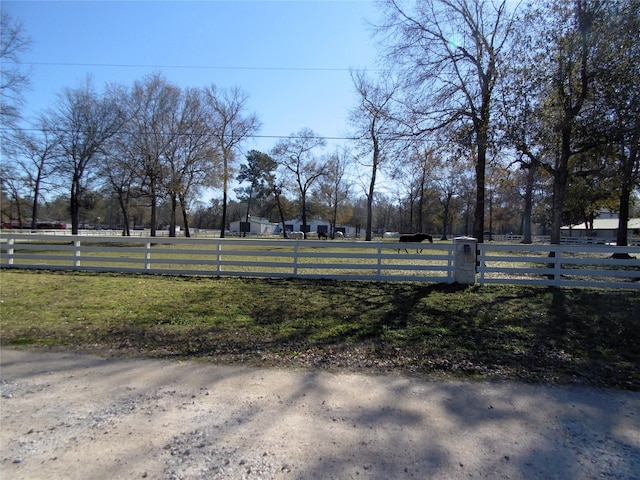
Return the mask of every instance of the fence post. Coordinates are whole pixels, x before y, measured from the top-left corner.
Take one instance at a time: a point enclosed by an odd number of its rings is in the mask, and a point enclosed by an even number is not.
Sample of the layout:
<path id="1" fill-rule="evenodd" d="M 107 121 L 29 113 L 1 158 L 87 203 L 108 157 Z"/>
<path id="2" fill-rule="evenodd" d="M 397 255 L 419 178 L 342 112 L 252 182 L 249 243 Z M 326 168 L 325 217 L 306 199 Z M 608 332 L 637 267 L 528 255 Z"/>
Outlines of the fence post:
<path id="1" fill-rule="evenodd" d="M 299 240 L 295 240 L 294 251 L 294 255 L 293 259 L 294 261 L 293 270 L 293 274 L 294 278 L 296 278 L 298 274 L 298 256 Z"/>
<path id="2" fill-rule="evenodd" d="M 380 244 L 377 249 L 377 281 L 381 281 L 382 279 L 381 269 L 382 261 L 382 248 Z"/>
<path id="3" fill-rule="evenodd" d="M 219 239 L 216 244 L 216 271 L 219 275 L 221 271 L 222 251 L 222 245 Z"/>
<path id="4" fill-rule="evenodd" d="M 14 261 L 13 257 L 14 253 L 14 246 L 15 240 L 14 238 L 10 238 L 8 239 L 7 258 L 7 264 L 9 265 L 13 265 Z"/>
<path id="5" fill-rule="evenodd" d="M 81 266 L 81 259 L 80 261 L 81 253 L 80 249 L 81 245 L 81 241 L 77 238 L 73 240 L 74 250 L 74 260 L 73 264 L 74 268 L 77 268 Z"/>
<path id="6" fill-rule="evenodd" d="M 13 251 L 14 253 L 13 247 L 15 243 L 15 239 L 11 238 L 7 238 L 7 265 L 13 265 Z"/>
<path id="7" fill-rule="evenodd" d="M 144 266 L 145 270 L 150 270 L 151 268 L 151 242 L 146 240 L 145 245 L 144 256 L 145 262 Z"/>
<path id="8" fill-rule="evenodd" d="M 554 268 L 554 287 L 560 287 L 561 281 L 561 269 L 562 265 L 561 260 L 561 253 L 559 245 L 555 245 Z"/>
<path id="9" fill-rule="evenodd" d="M 481 286 L 485 286 L 485 258 L 486 250 L 483 243 L 478 245 L 477 246 L 478 259 L 476 265 L 478 266 L 476 267 L 479 272 L 479 283 Z"/>

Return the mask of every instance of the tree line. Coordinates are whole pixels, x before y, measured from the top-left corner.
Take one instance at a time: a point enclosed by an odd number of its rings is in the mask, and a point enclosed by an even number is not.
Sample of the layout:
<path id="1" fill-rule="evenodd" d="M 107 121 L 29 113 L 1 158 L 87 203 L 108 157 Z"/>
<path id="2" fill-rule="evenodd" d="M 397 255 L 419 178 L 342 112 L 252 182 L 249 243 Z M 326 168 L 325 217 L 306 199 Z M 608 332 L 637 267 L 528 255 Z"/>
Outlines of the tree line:
<path id="1" fill-rule="evenodd" d="M 522 5 L 500 0 L 384 0 L 374 34 L 384 68 L 377 72 L 352 71 L 356 101 L 349 115 L 350 139 L 343 149 L 326 155 L 324 138 L 307 128 L 277 141 L 270 152 L 242 151 L 242 146 L 260 130 L 259 116 L 249 110 L 248 95 L 239 88 L 186 88 L 173 85 L 159 72 L 128 85 L 107 85 L 99 92 L 90 80 L 60 93 L 56 106 L 42 114 L 38 124 L 28 130 L 17 128 L 16 93 L 26 78 L 16 67 L 14 84 L 2 88 L 3 154 L 2 179 L 3 215 L 23 215 L 16 204 L 29 202 L 32 222 L 37 222 L 39 203 L 54 186 L 65 185 L 73 232 L 77 231 L 92 197 L 117 206 L 125 235 L 143 214 L 154 236 L 160 214 L 174 235 L 179 222 L 188 236 L 191 222 L 207 226 L 215 221 L 223 237 L 230 219 L 243 220 L 256 213 L 279 222 L 298 214 L 306 227 L 309 215 L 326 215 L 334 225 L 347 222 L 362 225 L 366 241 L 383 230 L 472 234 L 482 241 L 485 231 L 506 230 L 523 234 L 528 243 L 535 228 L 559 244 L 561 225 L 593 221 L 599 210 L 607 207 L 619 213 L 618 245 L 627 245 L 627 221 L 636 206 L 640 184 L 638 149 L 640 142 L 640 0 L 549 0 Z M 23 31 L 3 27 L 3 59 L 14 59 L 26 46 Z M 196 202 L 206 188 L 221 192 L 207 207 Z M 229 189 L 235 179 L 237 200 L 230 200 Z M 382 174 L 388 178 L 386 191 L 379 188 Z"/>

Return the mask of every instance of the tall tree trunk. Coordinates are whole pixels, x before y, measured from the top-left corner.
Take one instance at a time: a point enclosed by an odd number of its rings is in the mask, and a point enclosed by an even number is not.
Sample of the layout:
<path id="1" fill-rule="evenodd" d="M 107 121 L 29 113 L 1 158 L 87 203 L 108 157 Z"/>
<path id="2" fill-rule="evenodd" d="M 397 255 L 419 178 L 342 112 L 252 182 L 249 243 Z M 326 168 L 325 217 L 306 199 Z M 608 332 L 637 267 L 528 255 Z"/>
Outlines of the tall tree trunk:
<path id="1" fill-rule="evenodd" d="M 155 238 L 156 232 L 157 227 L 156 223 L 157 213 L 157 195 L 155 187 L 155 183 L 152 182 L 151 189 L 151 209 L 150 230 L 150 235 Z"/>
<path id="2" fill-rule="evenodd" d="M 479 82 L 482 93 L 482 99 L 478 115 L 474 120 L 474 131 L 476 135 L 477 160 L 476 165 L 476 209 L 474 213 L 474 235 L 478 243 L 483 243 L 484 239 L 485 205 L 485 196 L 486 174 L 487 153 L 489 146 L 489 135 L 491 99 L 492 89 L 491 83 L 494 79 L 496 75 L 495 64 L 491 61 L 485 72 L 479 74 L 480 77 Z"/>
<path id="3" fill-rule="evenodd" d="M 336 189 L 336 194 L 334 198 L 334 202 L 332 211 L 331 226 L 330 225 L 331 230 L 329 234 L 331 238 L 335 238 L 336 225 L 337 221 L 338 201 L 338 196 L 337 191 Z"/>
<path id="4" fill-rule="evenodd" d="M 80 188 L 78 182 L 76 178 L 73 178 L 70 194 L 70 211 L 72 227 L 72 235 L 78 235 L 79 231 L 79 213 L 80 207 L 79 202 Z"/>
<path id="5" fill-rule="evenodd" d="M 184 226 L 184 231 L 185 237 L 189 238 L 190 236 L 190 232 L 186 202 L 184 195 L 180 195 L 179 199 L 181 208 L 182 215 Z"/>
<path id="6" fill-rule="evenodd" d="M 419 196 L 418 205 L 417 232 L 423 232 L 424 223 L 423 220 L 424 196 L 424 176 L 422 176 L 421 181 Z"/>
<path id="7" fill-rule="evenodd" d="M 250 223 L 249 221 L 251 202 L 253 190 L 253 183 L 251 183 L 248 200 L 247 201 L 247 208 L 245 218 L 245 226 L 243 230 L 242 235 L 244 237 L 246 237 L 247 230 L 251 229 L 250 228 Z"/>
<path id="8" fill-rule="evenodd" d="M 288 238 L 286 227 L 285 219 L 280 200 L 280 194 L 277 187 L 274 187 L 273 191 L 276 202 L 278 207 L 279 213 L 281 219 L 283 234 L 283 238 Z"/>
<path id="9" fill-rule="evenodd" d="M 633 189 L 634 180 L 633 170 L 637 160 L 638 149 L 631 146 L 629 158 L 621 159 L 622 167 L 622 183 L 619 201 L 619 219 L 616 238 L 616 244 L 619 246 L 628 246 L 628 222 L 630 214 L 630 200 Z M 624 155 L 624 149 L 622 149 L 621 157 Z"/>
<path id="10" fill-rule="evenodd" d="M 522 244 L 532 244 L 532 234 L 531 227 L 533 203 L 533 190 L 537 168 L 537 162 L 532 161 L 527 171 L 524 201 L 524 209 L 522 222 L 523 224 L 523 237 Z"/>
<path id="11" fill-rule="evenodd" d="M 447 228 L 449 220 L 450 212 L 450 205 L 453 192 L 449 191 L 446 195 L 445 199 L 443 203 L 443 232 L 441 240 L 448 240 L 448 232 Z"/>
<path id="12" fill-rule="evenodd" d="M 586 2 L 575 2 L 576 9 L 575 13 L 578 24 L 578 33 L 580 37 L 580 62 L 578 76 L 567 93 L 563 81 L 557 81 L 558 94 L 563 106 L 563 116 L 558 129 L 561 136 L 561 146 L 558 161 L 554 170 L 554 186 L 552 207 L 551 244 L 559 244 L 561 239 L 561 231 L 566 190 L 569 174 L 569 161 L 572 154 L 571 141 L 576 120 L 588 96 L 590 77 L 588 70 L 589 51 L 591 47 L 589 41 L 593 17 L 592 12 L 585 11 Z M 561 63 L 558 66 L 558 79 L 563 80 L 565 76 L 563 69 L 567 66 Z"/>
<path id="13" fill-rule="evenodd" d="M 22 228 L 24 222 L 22 212 L 22 204 L 20 195 L 16 192 L 13 196 L 15 201 L 16 210 L 18 223 L 19 227 Z"/>
<path id="14" fill-rule="evenodd" d="M 551 244 L 560 244 L 561 236 L 561 229 L 563 221 L 564 202 L 569 173 L 568 166 L 571 153 L 571 139 L 572 129 L 568 121 L 564 121 L 565 126 L 562 128 L 561 143 L 561 150 L 554 171 L 553 182 L 552 216 L 551 231 Z"/>
<path id="15" fill-rule="evenodd" d="M 377 171 L 377 167 L 380 159 L 379 158 L 380 153 L 377 140 L 374 134 L 372 132 L 373 144 L 373 158 L 372 173 L 367 196 L 367 221 L 366 226 L 365 241 L 372 241 L 372 232 L 373 212 L 372 207 Z"/>
<path id="16" fill-rule="evenodd" d="M 35 182 L 33 198 L 32 207 L 32 222 L 31 229 L 37 229 L 37 223 L 39 211 L 39 205 L 40 187 L 42 176 L 42 168 L 39 167 Z"/>
<path id="17" fill-rule="evenodd" d="M 477 160 L 475 168 L 476 174 L 476 204 L 474 214 L 473 231 L 473 235 L 477 240 L 478 243 L 483 243 L 484 237 L 485 201 L 485 182 L 486 170 L 487 138 L 488 115 L 480 121 L 483 125 L 476 126 L 477 138 L 476 144 L 477 148 Z"/>
<path id="18" fill-rule="evenodd" d="M 302 220 L 302 224 L 303 238 L 307 239 L 307 225 L 306 204 L 306 197 L 305 192 L 301 192 L 301 198 Z"/>
<path id="19" fill-rule="evenodd" d="M 220 234 L 220 238 L 225 238 L 225 232 L 227 220 L 227 212 L 228 190 L 228 162 L 226 153 L 223 153 L 223 192 L 222 213 L 221 224 L 220 228 L 221 232 Z"/>
<path id="20" fill-rule="evenodd" d="M 128 211 L 128 201 L 124 197 L 123 193 L 120 190 L 118 193 L 118 201 L 123 217 L 123 229 L 122 236 L 130 236 L 130 231 Z"/>
<path id="21" fill-rule="evenodd" d="M 171 206 L 170 218 L 169 233 L 169 237 L 176 237 L 176 223 L 177 201 L 177 195 L 173 194 L 170 194 Z"/>

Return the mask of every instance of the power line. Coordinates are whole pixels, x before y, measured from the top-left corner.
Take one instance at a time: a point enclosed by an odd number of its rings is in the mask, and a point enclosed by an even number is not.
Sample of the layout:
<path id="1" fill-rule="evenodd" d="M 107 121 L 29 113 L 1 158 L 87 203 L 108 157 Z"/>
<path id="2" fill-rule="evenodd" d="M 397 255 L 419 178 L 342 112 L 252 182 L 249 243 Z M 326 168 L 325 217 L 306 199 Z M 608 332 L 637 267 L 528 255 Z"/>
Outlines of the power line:
<path id="1" fill-rule="evenodd" d="M 252 66 L 218 66 L 196 65 L 165 65 L 143 64 L 92 63 L 57 62 L 19 62 L 25 65 L 38 66 L 62 66 L 85 67 L 120 68 L 137 68 L 160 69 L 190 69 L 213 70 L 232 70 L 255 71 L 299 71 L 320 72 L 324 71 L 329 72 L 350 72 L 352 68 L 306 67 L 280 67 L 268 66 L 264 67 Z M 380 72 L 385 71 L 380 69 L 365 69 L 374 72 Z"/>
<path id="2" fill-rule="evenodd" d="M 243 137 L 249 139 L 301 139 L 316 138 L 334 141 L 354 141 L 363 140 L 363 137 L 351 136 L 325 136 L 319 135 L 315 137 L 296 135 L 264 135 L 254 134 Z M 139 131 L 119 130 L 115 135 L 154 135 L 170 137 L 191 136 L 202 136 L 207 134 L 207 132 L 171 132 L 161 131 L 157 132 L 149 131 Z M 411 140 L 423 143 L 435 143 L 439 140 L 433 139 L 427 139 L 408 133 L 403 134 L 399 133 L 389 133 L 387 134 L 381 134 L 379 138 L 404 141 Z M 5 132 L 17 131 L 24 132 L 42 132 L 44 129 L 31 127 L 10 127 L 0 126 L 0 131 Z M 54 133 L 79 133 L 75 130 L 65 129 L 61 128 L 50 128 L 45 131 Z"/>
<path id="3" fill-rule="evenodd" d="M 155 132 L 149 131 L 135 132 L 126 130 L 123 130 L 116 133 L 118 134 L 129 135 L 148 135 L 171 136 L 187 136 L 206 135 L 202 132 Z M 244 138 L 257 139 L 300 139 L 311 138 L 307 136 L 287 135 L 261 135 L 255 134 L 253 135 L 248 135 Z M 32 132 L 40 132 L 43 130 L 38 128 L 18 127 L 14 128 L 0 127 L 0 131 L 7 132 L 11 131 Z M 358 137 L 336 136 L 320 136 L 316 138 L 321 138 L 327 140 L 358 140 Z M 46 129 L 50 132 L 65 133 L 71 133 L 76 132 L 73 130 L 58 128 Z"/>

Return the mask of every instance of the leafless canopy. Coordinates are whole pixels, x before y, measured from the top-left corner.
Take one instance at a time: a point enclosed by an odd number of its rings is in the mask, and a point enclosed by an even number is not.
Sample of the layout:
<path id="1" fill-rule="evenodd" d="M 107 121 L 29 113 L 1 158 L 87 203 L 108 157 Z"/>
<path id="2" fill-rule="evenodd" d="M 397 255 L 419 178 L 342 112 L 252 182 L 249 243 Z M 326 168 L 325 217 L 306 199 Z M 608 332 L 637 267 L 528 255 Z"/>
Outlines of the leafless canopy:
<path id="1" fill-rule="evenodd" d="M 407 123 L 411 124 L 413 133 L 419 135 L 435 131 L 446 126 L 469 128 L 472 133 L 472 155 L 476 160 L 476 178 L 477 194 L 473 234 L 482 240 L 484 217 L 484 192 L 486 157 L 490 141 L 491 117 L 494 107 L 493 91 L 498 77 L 501 58 L 513 24 L 505 1 L 465 0 L 424 0 L 417 2 L 401 2 L 397 0 L 386 0 L 386 21 L 377 30 L 387 48 L 386 60 L 399 71 L 403 80 Z"/>

